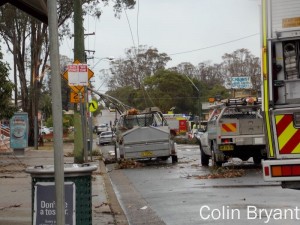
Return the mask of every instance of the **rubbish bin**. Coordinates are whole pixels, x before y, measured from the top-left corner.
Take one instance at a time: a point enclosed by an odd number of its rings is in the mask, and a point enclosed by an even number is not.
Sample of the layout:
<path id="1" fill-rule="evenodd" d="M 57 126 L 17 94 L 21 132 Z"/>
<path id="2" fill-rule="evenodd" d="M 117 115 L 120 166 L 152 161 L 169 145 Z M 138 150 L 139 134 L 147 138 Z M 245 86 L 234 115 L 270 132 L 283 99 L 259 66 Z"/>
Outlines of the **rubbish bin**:
<path id="1" fill-rule="evenodd" d="M 66 203 L 65 208 L 69 207 L 66 213 L 66 220 L 72 221 L 72 215 L 74 220 L 76 220 L 76 225 L 92 225 L 92 180 L 91 173 L 97 169 L 97 165 L 83 164 L 64 164 L 64 171 L 65 201 Z M 54 171 L 54 165 L 39 165 L 41 166 L 27 167 L 26 172 L 31 174 L 32 180 L 32 221 L 43 221 L 42 223 L 46 224 L 48 220 L 50 225 L 55 218 L 55 194 Z M 72 205 L 73 209 L 69 209 Z M 65 224 L 72 224 L 72 222 L 68 223 Z"/>

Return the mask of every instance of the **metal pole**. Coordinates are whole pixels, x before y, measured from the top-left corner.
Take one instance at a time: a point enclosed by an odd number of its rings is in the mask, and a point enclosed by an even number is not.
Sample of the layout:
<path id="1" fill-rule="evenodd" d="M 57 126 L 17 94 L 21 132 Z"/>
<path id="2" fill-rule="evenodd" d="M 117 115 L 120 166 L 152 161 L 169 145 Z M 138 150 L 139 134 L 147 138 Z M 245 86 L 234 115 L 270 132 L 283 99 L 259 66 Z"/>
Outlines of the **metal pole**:
<path id="1" fill-rule="evenodd" d="M 50 49 L 51 75 L 52 95 L 52 108 L 54 136 L 54 165 L 55 185 L 56 201 L 56 225 L 65 225 L 65 204 L 64 181 L 64 165 L 63 142 L 62 109 L 61 84 L 59 57 L 58 27 L 57 14 L 57 1 L 47 1 L 48 11 L 48 19 L 49 29 Z"/>
<path id="2" fill-rule="evenodd" d="M 83 102 L 81 106 L 82 110 L 82 127 L 83 133 L 84 153 L 84 162 L 87 163 L 88 161 L 88 150 L 87 133 L 87 109 L 86 104 L 88 103 L 88 99 L 87 88 L 85 85 L 84 90 L 84 104 Z"/>
<path id="3" fill-rule="evenodd" d="M 38 123 L 38 119 L 36 115 L 34 118 L 34 149 L 37 150 L 38 148 L 38 138 L 40 130 L 39 127 Z"/>

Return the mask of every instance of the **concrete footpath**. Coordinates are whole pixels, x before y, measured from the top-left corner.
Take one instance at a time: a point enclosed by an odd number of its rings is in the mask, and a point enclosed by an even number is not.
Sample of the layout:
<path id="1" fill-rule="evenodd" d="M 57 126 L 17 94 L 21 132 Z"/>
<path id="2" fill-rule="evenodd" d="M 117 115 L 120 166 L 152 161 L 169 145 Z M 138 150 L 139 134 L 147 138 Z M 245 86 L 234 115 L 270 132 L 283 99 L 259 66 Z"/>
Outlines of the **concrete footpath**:
<path id="1" fill-rule="evenodd" d="M 39 146 L 40 150 L 26 149 L 24 156 L 16 156 L 13 154 L 8 154 L 0 153 L 0 191 L 0 225 L 32 225 L 32 198 L 31 194 L 32 188 L 32 182 L 31 175 L 25 172 L 25 169 L 30 166 L 45 165 L 54 165 L 54 154 L 53 149 L 46 150 Z M 128 224 L 126 217 L 117 199 L 113 189 L 103 161 L 99 157 L 94 156 L 92 161 L 88 163 L 92 165 L 97 165 L 98 169 L 92 173 L 92 215 L 93 225 L 113 224 L 124 225 Z M 72 143 L 65 144 L 63 148 L 65 157 L 64 158 L 64 163 L 73 163 L 74 161 L 72 154 L 74 147 Z"/>

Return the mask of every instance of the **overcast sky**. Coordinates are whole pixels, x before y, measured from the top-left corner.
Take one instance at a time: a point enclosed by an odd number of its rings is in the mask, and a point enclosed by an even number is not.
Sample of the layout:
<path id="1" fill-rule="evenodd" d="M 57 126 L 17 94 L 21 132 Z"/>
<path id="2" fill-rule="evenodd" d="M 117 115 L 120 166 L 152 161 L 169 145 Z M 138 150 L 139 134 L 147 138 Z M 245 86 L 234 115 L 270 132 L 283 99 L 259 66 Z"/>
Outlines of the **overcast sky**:
<path id="1" fill-rule="evenodd" d="M 157 48 L 159 52 L 164 52 L 171 56 L 172 60 L 167 66 L 174 66 L 182 62 L 190 62 L 195 65 L 201 62 L 209 60 L 217 63 L 221 61 L 221 56 L 226 53 L 230 53 L 240 48 L 248 48 L 254 56 L 259 56 L 259 0 L 159 0 L 155 1 L 151 0 L 137 0 L 137 4 L 133 10 L 126 10 L 129 22 L 127 20 L 126 14 L 123 12 L 120 19 L 115 18 L 111 7 L 105 7 L 100 19 L 96 20 L 89 16 L 85 20 L 84 25 L 85 29 L 85 33 L 90 33 L 95 32 L 95 35 L 86 37 L 85 42 L 85 48 L 89 50 L 95 50 L 95 60 L 90 60 L 90 64 L 96 63 L 97 59 L 109 56 L 114 56 L 115 58 L 124 57 L 124 50 L 138 44 Z M 60 53 L 69 56 L 73 59 L 73 39 L 68 39 L 63 44 Z"/>
<path id="2" fill-rule="evenodd" d="M 250 50 L 253 55 L 260 57 L 260 42 L 259 31 L 260 29 L 259 0 L 144 0 L 136 0 L 137 3 L 134 9 L 122 13 L 120 19 L 114 17 L 114 13 L 111 7 L 104 7 L 103 12 L 100 19 L 95 19 L 90 16 L 86 17 L 84 23 L 85 33 L 96 33 L 85 37 L 85 49 L 95 51 L 94 59 L 90 59 L 88 63 L 95 74 L 95 83 L 97 87 L 101 86 L 103 82 L 103 75 L 98 71 L 109 68 L 107 60 L 98 61 L 106 57 L 125 58 L 125 49 L 140 45 L 157 48 L 160 53 L 167 53 L 172 59 L 167 65 L 167 67 L 175 66 L 182 62 L 189 62 L 196 66 L 199 62 L 210 61 L 213 63 L 218 63 L 222 61 L 221 57 L 226 53 L 231 53 L 236 50 L 242 48 L 246 48 Z M 60 54 L 65 55 L 73 59 L 74 38 L 65 40 L 60 47 Z M 6 55 L 4 59 L 12 62 L 12 55 Z"/>
<path id="3" fill-rule="evenodd" d="M 122 13 L 120 19 L 115 18 L 111 7 L 104 7 L 101 18 L 96 20 L 89 16 L 84 20 L 85 33 L 96 33 L 85 38 L 85 48 L 89 50 L 95 50 L 94 57 L 96 58 L 87 62 L 92 66 L 97 63 L 98 64 L 93 70 L 97 75 L 100 69 L 104 69 L 108 68 L 108 63 L 103 60 L 98 63 L 99 59 L 110 56 L 117 58 L 121 58 L 125 57 L 125 49 L 140 45 L 157 48 L 159 52 L 168 54 L 172 59 L 167 67 L 175 66 L 182 62 L 189 62 L 195 65 L 204 61 L 212 61 L 212 63 L 218 63 L 222 61 L 221 57 L 226 53 L 231 53 L 236 50 L 242 48 L 249 49 L 253 55 L 260 56 L 259 17 L 259 0 L 159 0 L 155 1 L 151 0 L 137 0 L 137 4 L 134 9 Z M 60 54 L 73 58 L 73 39 L 67 39 L 63 44 L 60 50 Z"/>

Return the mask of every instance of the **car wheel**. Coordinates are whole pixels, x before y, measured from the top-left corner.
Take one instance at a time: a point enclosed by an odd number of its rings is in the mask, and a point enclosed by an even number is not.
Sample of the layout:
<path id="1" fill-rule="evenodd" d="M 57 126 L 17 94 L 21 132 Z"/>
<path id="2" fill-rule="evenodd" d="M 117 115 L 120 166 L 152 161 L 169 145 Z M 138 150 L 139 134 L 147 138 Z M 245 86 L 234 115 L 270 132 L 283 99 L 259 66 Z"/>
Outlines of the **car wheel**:
<path id="1" fill-rule="evenodd" d="M 172 163 L 177 163 L 178 162 L 178 158 L 177 155 L 172 155 Z"/>
<path id="2" fill-rule="evenodd" d="M 117 152 L 117 146 L 116 142 L 114 146 L 115 157 L 116 163 L 118 159 Z"/>
<path id="3" fill-rule="evenodd" d="M 215 167 L 220 167 L 222 166 L 222 162 L 221 161 L 217 161 L 215 151 L 216 153 L 217 145 L 215 141 L 214 141 L 211 148 L 211 152 L 212 166 Z"/>
<path id="4" fill-rule="evenodd" d="M 208 166 L 209 164 L 209 156 L 205 154 L 202 148 L 201 144 L 199 144 L 200 151 L 201 163 L 202 166 Z"/>

